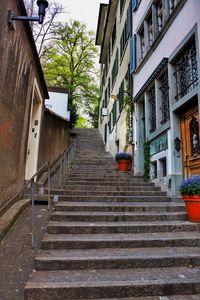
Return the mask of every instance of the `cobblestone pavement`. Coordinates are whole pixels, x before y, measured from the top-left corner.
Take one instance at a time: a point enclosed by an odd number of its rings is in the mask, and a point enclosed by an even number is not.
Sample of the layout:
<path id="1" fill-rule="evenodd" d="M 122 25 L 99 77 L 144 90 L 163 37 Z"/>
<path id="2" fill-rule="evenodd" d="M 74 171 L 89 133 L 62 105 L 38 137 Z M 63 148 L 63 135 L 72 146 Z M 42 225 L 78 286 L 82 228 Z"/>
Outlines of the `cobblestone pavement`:
<path id="1" fill-rule="evenodd" d="M 37 250 L 40 246 L 41 239 L 46 229 L 46 225 L 48 221 L 48 213 L 46 205 L 36 205 L 35 215 L 36 219 L 35 239 L 36 241 L 34 251 L 31 246 L 31 206 L 25 209 L 11 229 L 7 234 L 0 244 L 0 300 L 24 300 L 24 286 L 28 279 L 34 268 L 34 258 L 36 254 Z"/>

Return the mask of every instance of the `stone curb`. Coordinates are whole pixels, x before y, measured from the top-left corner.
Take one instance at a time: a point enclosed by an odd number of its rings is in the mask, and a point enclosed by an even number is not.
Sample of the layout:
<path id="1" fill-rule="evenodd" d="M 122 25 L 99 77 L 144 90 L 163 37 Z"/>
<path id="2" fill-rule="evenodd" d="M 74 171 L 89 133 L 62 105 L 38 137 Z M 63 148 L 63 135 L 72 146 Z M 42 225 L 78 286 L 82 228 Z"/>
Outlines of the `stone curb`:
<path id="1" fill-rule="evenodd" d="M 0 218 L 0 241 L 3 239 L 6 234 L 10 229 L 24 209 L 30 204 L 30 199 L 23 199 L 13 204 Z"/>

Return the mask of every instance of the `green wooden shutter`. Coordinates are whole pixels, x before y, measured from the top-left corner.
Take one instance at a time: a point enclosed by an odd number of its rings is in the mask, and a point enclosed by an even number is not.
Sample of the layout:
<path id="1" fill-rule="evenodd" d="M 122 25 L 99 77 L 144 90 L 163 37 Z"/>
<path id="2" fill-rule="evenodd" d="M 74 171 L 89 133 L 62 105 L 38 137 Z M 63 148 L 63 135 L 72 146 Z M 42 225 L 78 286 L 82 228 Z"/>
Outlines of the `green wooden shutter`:
<path id="1" fill-rule="evenodd" d="M 136 36 L 135 34 L 131 37 L 130 44 L 130 73 L 133 73 L 135 71 L 136 67 Z"/>

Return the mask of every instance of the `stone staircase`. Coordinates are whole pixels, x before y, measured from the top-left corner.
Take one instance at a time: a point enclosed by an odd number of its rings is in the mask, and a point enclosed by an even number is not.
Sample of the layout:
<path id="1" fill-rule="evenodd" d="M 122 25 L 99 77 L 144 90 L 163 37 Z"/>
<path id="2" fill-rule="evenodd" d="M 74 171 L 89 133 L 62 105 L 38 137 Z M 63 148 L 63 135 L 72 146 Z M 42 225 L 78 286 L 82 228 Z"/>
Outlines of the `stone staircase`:
<path id="1" fill-rule="evenodd" d="M 119 173 L 116 169 L 116 164 L 111 156 L 105 153 L 97 130 L 92 129 L 73 130 L 76 134 L 78 150 L 76 160 L 62 189 L 54 189 L 51 193 L 59 195 L 59 201 L 56 205 L 42 243 L 42 247 L 35 260 L 35 270 L 25 288 L 25 299 L 55 300 L 74 299 L 110 299 L 137 300 L 200 299 L 200 224 L 191 223 L 187 221 L 183 204 L 178 202 L 171 202 L 170 198 L 151 183 L 144 182 L 140 176 L 133 176 L 129 173 Z"/>

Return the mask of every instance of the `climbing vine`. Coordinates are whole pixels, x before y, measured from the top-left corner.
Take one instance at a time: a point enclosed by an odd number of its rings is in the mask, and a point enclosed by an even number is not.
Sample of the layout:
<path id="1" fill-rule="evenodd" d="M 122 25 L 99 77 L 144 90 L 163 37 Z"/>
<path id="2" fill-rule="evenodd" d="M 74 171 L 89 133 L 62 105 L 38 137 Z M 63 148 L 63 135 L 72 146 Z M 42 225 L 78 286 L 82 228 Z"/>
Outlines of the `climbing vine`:
<path id="1" fill-rule="evenodd" d="M 143 146 L 144 162 L 144 174 L 143 176 L 145 181 L 148 181 L 150 178 L 150 144 L 148 140 L 144 142 Z"/>
<path id="2" fill-rule="evenodd" d="M 130 115 L 132 111 L 132 97 L 128 95 L 127 95 L 124 100 L 125 102 L 126 119 L 126 143 L 124 147 L 124 150 L 122 151 L 126 152 L 130 144 Z"/>

